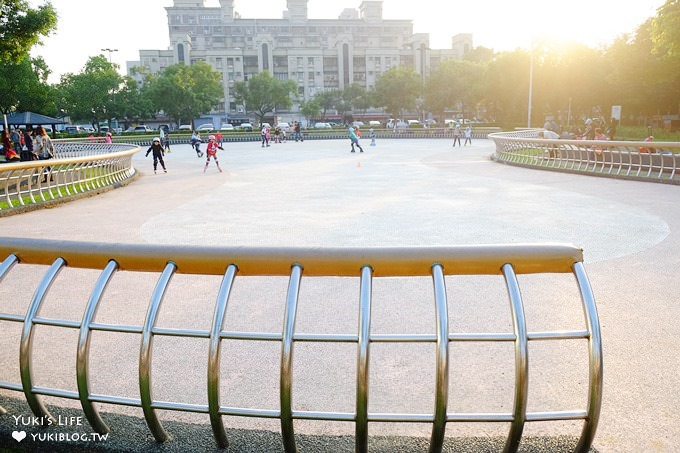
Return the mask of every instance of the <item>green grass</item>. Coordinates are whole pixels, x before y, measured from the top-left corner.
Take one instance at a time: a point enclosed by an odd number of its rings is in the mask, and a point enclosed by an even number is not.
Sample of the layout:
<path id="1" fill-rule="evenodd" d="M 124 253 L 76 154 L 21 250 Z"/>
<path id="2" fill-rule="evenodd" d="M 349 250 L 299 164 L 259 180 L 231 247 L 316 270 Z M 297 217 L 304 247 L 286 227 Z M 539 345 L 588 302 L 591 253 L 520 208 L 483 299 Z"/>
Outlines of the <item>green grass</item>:
<path id="1" fill-rule="evenodd" d="M 615 139 L 618 140 L 642 141 L 649 135 L 649 131 L 647 127 L 643 126 L 620 126 L 617 130 Z M 680 142 L 680 131 L 673 132 L 669 132 L 663 129 L 658 129 L 654 128 L 651 131 L 655 141 L 670 142 Z"/>

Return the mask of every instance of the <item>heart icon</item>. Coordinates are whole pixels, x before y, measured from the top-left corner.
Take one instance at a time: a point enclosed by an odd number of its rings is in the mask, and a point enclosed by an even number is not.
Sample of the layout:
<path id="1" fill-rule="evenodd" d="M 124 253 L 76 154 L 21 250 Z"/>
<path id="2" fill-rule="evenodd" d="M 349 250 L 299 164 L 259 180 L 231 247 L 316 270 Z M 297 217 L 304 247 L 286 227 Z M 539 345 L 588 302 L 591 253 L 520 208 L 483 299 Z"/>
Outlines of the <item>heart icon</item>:
<path id="1" fill-rule="evenodd" d="M 12 436 L 17 442 L 21 442 L 26 436 L 27 435 L 25 431 L 13 431 Z"/>

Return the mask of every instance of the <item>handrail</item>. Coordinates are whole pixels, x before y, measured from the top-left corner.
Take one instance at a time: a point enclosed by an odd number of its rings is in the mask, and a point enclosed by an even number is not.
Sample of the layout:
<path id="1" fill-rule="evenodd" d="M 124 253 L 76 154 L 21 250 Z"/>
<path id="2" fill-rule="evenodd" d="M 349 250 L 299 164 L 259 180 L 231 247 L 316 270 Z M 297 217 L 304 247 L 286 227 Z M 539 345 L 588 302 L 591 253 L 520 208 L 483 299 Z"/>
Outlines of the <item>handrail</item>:
<path id="1" fill-rule="evenodd" d="M 222 419 L 224 415 L 280 419 L 284 450 L 296 452 L 295 419 L 355 422 L 356 451 L 367 451 L 369 425 L 376 422 L 427 423 L 432 425 L 430 452 L 442 451 L 446 424 L 462 422 L 502 422 L 510 425 L 505 446 L 507 452 L 517 452 L 526 423 L 538 421 L 580 420 L 584 423 L 576 452 L 587 452 L 592 444 L 599 419 L 602 400 L 602 346 L 599 322 L 593 294 L 582 263 L 582 250 L 566 244 L 388 248 L 222 248 L 108 244 L 37 239 L 0 238 L 0 283 L 18 265 L 49 265 L 26 314 L 0 313 L 0 321 L 23 323 L 20 352 L 21 384 L 0 381 L 0 389 L 23 392 L 36 416 L 51 417 L 40 396 L 80 400 L 86 419 L 97 433 L 104 434 L 110 429 L 93 404 L 105 403 L 142 408 L 150 431 L 158 442 L 170 441 L 171 437 L 156 414 L 159 409 L 208 414 L 217 445 L 224 449 L 229 443 Z M 402 343 L 430 343 L 436 346 L 433 413 L 379 413 L 369 411 L 369 375 L 371 345 L 379 342 Z M 515 376 L 513 410 L 505 412 L 455 412 L 448 408 L 449 375 L 456 369 L 449 366 L 450 343 L 471 341 L 513 343 Z M 351 343 L 356 345 L 356 371 L 356 398 L 352 412 L 324 412 L 311 409 L 296 410 L 292 396 L 294 372 L 293 350 L 298 342 Z M 528 411 L 530 341 L 581 341 L 588 342 L 589 382 L 585 409 Z M 226 339 L 238 339 L 246 341 L 276 341 L 281 344 L 280 369 L 280 406 L 271 408 L 224 407 L 220 401 L 220 370 L 221 342 Z M 435 334 L 380 334 L 371 332 L 371 303 L 374 279 L 394 276 L 431 276 L 434 295 Z M 195 338 L 210 342 L 206 359 L 208 404 L 154 400 L 152 366 L 153 338 L 158 335 Z M 452 332 L 449 323 L 446 275 L 500 275 L 505 282 L 513 327 L 511 332 L 489 333 Z M 309 276 L 351 276 L 360 280 L 358 332 L 339 334 L 316 334 L 296 331 L 297 306 L 301 287 Z M 531 332 L 527 329 L 518 275 L 538 273 L 571 273 L 578 288 L 584 315 L 584 329 L 548 332 Z M 224 331 L 227 304 L 236 278 L 253 275 L 290 277 L 281 333 Z M 89 337 L 94 330 L 139 335 L 139 398 L 93 394 L 89 386 Z M 156 322 L 172 278 L 175 273 L 222 275 L 210 329 L 158 328 Z M 55 388 L 37 387 L 31 379 L 34 364 L 31 338 L 36 324 L 79 331 L 76 362 L 77 392 Z M 144 325 L 132 326 L 96 322 L 96 311 L 110 281 L 121 271 L 156 272 L 159 276 L 148 305 Z M 40 317 L 40 308 L 56 279 L 69 268 L 85 268 L 102 270 L 80 322 Z M 12 285 L 22 284 L 17 278 Z"/>
<path id="2" fill-rule="evenodd" d="M 615 141 L 553 139 L 545 139 L 538 136 L 544 129 L 526 129 L 513 132 L 492 133 L 487 136 L 495 142 L 496 150 L 492 158 L 496 161 L 514 165 L 601 176 L 676 184 L 680 184 L 680 176 L 677 169 L 680 164 L 680 143 L 675 142 Z"/>
<path id="3" fill-rule="evenodd" d="M 75 142 L 54 140 L 55 158 L 45 160 L 6 163 L 0 164 L 0 211 L 28 205 L 66 199 L 82 193 L 99 190 L 121 184 L 133 177 L 137 173 L 132 164 L 132 156 L 141 150 L 138 146 L 127 144 L 115 144 Z"/>

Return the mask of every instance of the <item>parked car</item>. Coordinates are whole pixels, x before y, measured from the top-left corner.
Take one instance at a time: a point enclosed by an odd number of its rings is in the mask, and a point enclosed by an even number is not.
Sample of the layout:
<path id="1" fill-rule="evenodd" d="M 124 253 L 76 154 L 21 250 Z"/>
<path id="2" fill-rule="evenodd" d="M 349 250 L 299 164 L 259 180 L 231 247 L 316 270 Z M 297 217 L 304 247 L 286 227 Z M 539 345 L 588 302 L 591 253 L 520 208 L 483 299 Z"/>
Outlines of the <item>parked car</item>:
<path id="1" fill-rule="evenodd" d="M 371 120 L 373 121 L 369 121 L 369 126 L 372 127 L 381 127 L 382 125 L 380 121 L 379 121 Z"/>
<path id="2" fill-rule="evenodd" d="M 135 126 L 133 130 L 134 133 L 152 133 L 155 131 L 154 130 L 145 125 L 137 125 L 139 126 Z"/>
<path id="3" fill-rule="evenodd" d="M 214 125 L 211 123 L 207 123 L 209 124 L 204 124 L 199 126 L 197 129 L 199 131 L 213 131 L 214 129 Z"/>
<path id="4" fill-rule="evenodd" d="M 353 127 L 360 127 L 360 128 L 364 126 L 364 123 L 360 121 L 354 121 L 352 124 Z"/>
<path id="5" fill-rule="evenodd" d="M 315 129 L 331 129 L 332 127 L 329 123 L 323 122 L 316 122 L 314 126 Z"/>
<path id="6" fill-rule="evenodd" d="M 77 125 L 68 125 L 64 127 L 63 132 L 66 134 L 76 134 L 88 132 L 82 127 Z"/>
<path id="7" fill-rule="evenodd" d="M 222 131 L 234 131 L 235 129 L 235 128 L 232 124 L 228 123 L 224 124 L 223 123 L 220 129 Z"/>
<path id="8" fill-rule="evenodd" d="M 285 122 L 279 122 L 277 125 L 281 130 L 286 132 L 288 135 L 288 133 L 292 133 L 292 128 L 289 123 Z"/>
<path id="9" fill-rule="evenodd" d="M 420 121 L 418 120 L 407 120 L 408 126 L 411 127 L 416 127 L 421 125 Z"/>
<path id="10" fill-rule="evenodd" d="M 183 131 L 191 131 L 192 129 L 191 125 L 180 125 L 178 129 L 178 130 Z"/>
<path id="11" fill-rule="evenodd" d="M 242 123 L 239 127 L 238 125 L 238 129 L 243 131 L 252 132 L 253 130 L 253 125 L 250 123 Z"/>

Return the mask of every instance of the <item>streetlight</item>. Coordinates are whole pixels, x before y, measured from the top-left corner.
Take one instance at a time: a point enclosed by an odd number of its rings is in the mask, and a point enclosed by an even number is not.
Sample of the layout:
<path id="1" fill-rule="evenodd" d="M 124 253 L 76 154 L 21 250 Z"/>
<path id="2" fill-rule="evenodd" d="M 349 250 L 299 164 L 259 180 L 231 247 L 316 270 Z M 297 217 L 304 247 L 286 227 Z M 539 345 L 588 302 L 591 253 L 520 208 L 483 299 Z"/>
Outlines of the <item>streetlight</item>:
<path id="1" fill-rule="evenodd" d="M 103 52 L 108 52 L 109 54 L 109 63 L 111 63 L 111 57 L 113 52 L 117 52 L 118 50 L 119 49 L 103 48 L 100 50 Z"/>

